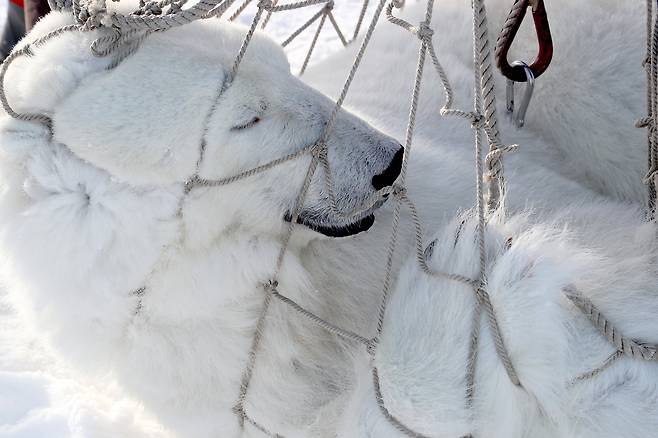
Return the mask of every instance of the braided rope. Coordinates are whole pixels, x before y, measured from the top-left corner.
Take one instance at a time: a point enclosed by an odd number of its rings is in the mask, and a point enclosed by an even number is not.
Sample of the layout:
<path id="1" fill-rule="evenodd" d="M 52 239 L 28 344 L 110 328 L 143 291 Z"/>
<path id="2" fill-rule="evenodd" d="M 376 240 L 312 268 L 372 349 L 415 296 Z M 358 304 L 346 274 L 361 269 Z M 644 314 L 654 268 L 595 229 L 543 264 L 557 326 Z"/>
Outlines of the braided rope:
<path id="1" fill-rule="evenodd" d="M 406 132 L 405 145 L 405 151 L 403 159 L 399 178 L 400 184 L 404 184 L 406 176 L 409 155 L 411 150 L 416 117 L 417 106 L 420 93 L 420 88 L 423 75 L 427 45 L 426 39 L 421 38 L 421 46 L 419 50 L 416 72 L 412 93 Z M 402 197 L 397 196 L 394 210 L 392 231 L 387 256 L 386 272 L 380 307 L 378 314 L 377 331 L 376 339 L 378 341 L 383 330 L 386 309 L 390 292 L 391 284 L 393 258 L 397 244 L 400 215 L 402 204 Z M 379 408 L 388 419 L 390 414 L 383 403 L 383 397 L 377 397 Z M 433 0 L 428 0 L 428 4 L 426 12 L 426 16 L 430 16 L 433 5 Z M 386 10 L 387 17 L 390 20 L 393 4 L 389 3 Z M 409 23 L 397 21 L 393 23 L 405 27 Z M 408 428 L 401 424 L 397 428 L 404 429 Z M 371 354 L 374 358 L 375 353 L 374 348 Z M 373 371 L 373 376 L 376 377 L 377 373 Z"/>
<path id="2" fill-rule="evenodd" d="M 212 17 L 221 18 L 226 11 L 234 4 L 235 0 L 225 0 L 220 3 L 215 7 L 208 12 L 204 18 L 210 18 Z"/>
<path id="3" fill-rule="evenodd" d="M 580 382 L 591 379 L 599 374 L 608 368 L 619 359 L 625 355 L 622 351 L 617 350 L 610 355 L 609 355 L 601 365 L 596 368 L 581 374 L 577 376 L 570 382 L 569 381 L 569 386 L 573 386 Z"/>
<path id="4" fill-rule="evenodd" d="M 327 13 L 329 19 L 335 31 L 344 47 L 345 47 L 349 44 L 348 43 L 346 39 L 336 21 L 335 17 L 330 8 Z M 333 2 L 332 5 L 333 7 Z"/>
<path id="5" fill-rule="evenodd" d="M 265 296 L 260 316 L 258 319 L 248 354 L 248 360 L 241 377 L 241 383 L 237 402 L 234 409 L 239 418 L 241 427 L 244 428 L 244 422 L 246 417 L 244 405 L 251 380 L 252 380 L 254 367 L 256 359 L 257 352 L 262 340 L 265 325 L 267 312 L 271 304 L 272 294 L 268 293 L 268 289 L 266 285 L 265 290 Z"/>
<path id="6" fill-rule="evenodd" d="M 333 1 L 331 0 L 303 0 L 297 2 L 280 5 L 275 6 L 271 6 L 267 11 L 276 12 L 287 11 L 306 7 L 326 3 Z"/>
<path id="7" fill-rule="evenodd" d="M 93 41 L 90 47 L 91 53 L 98 57 L 105 57 L 116 52 L 121 49 L 123 49 L 130 43 L 134 43 L 137 36 L 137 40 L 144 38 L 148 35 L 148 32 L 143 32 L 136 30 L 132 30 L 122 33 L 115 29 L 111 29 L 111 35 L 100 37 Z"/>
<path id="8" fill-rule="evenodd" d="M 332 12 L 334 5 L 333 0 L 306 0 L 279 5 L 277 0 L 268 1 L 259 3 L 259 8 L 266 10 L 267 12 L 260 29 L 265 28 L 274 12 L 278 12 L 291 10 L 321 4 L 325 6 L 321 9 L 298 28 L 287 38 L 281 44 L 284 48 L 317 20 L 320 19 L 320 22 L 313 37 L 311 44 L 308 50 L 299 74 L 301 76 L 305 72 L 327 18 L 329 19 L 335 31 L 343 46 L 347 46 L 348 42 L 345 38 Z M 253 0 L 245 0 L 235 11 L 228 20 L 233 21 L 242 14 Z"/>
<path id="9" fill-rule="evenodd" d="M 336 121 L 338 114 L 341 109 L 357 70 L 360 65 L 366 49 L 368 45 L 386 2 L 386 0 L 380 0 L 373 17 L 364 37 L 364 39 L 357 53 L 337 101 L 335 106 L 326 124 L 325 132 L 321 140 L 322 143 L 326 143 Z"/>
<path id="10" fill-rule="evenodd" d="M 253 377 L 253 369 L 255 365 L 256 356 L 262 339 L 262 330 L 265 318 L 269 309 L 272 294 L 268 293 L 265 299 L 258 322 L 257 327 L 248 356 L 248 363 L 243 374 L 240 392 L 236 406 L 236 413 L 244 412 L 244 402 L 247 395 L 250 382 Z M 326 142 L 346 94 L 369 42 L 384 4 L 386 0 L 380 0 L 380 6 L 371 23 L 367 34 L 356 57 L 349 75 L 341 93 L 342 97 L 337 102 L 329 122 L 325 127 L 325 131 L 318 143 L 322 147 L 316 152 L 321 152 L 326 146 Z M 301 190 L 300 190 L 287 232 L 284 237 L 281 250 L 277 260 L 276 273 L 278 273 L 283 263 L 283 258 L 304 200 L 319 161 L 319 153 L 314 154 Z M 313 314 L 300 307 L 293 308 L 308 318 Z M 326 322 L 323 326 L 336 327 L 315 314 L 312 320 Z M 245 419 L 244 414 L 241 418 L 243 425 Z"/>
<path id="11" fill-rule="evenodd" d="M 343 329 L 333 324 L 302 307 L 295 301 L 279 293 L 275 287 L 271 292 L 273 296 L 303 316 L 309 319 L 316 324 L 329 332 L 339 336 L 345 339 L 353 341 L 368 346 L 371 344 L 371 340 L 351 331 Z"/>
<path id="12" fill-rule="evenodd" d="M 493 79 L 485 80 L 481 77 L 491 72 L 491 68 L 487 69 L 477 68 L 491 58 L 485 43 L 474 44 L 476 90 L 475 97 L 475 112 L 451 111 L 452 93 L 447 77 L 432 47 L 432 30 L 429 26 L 433 7 L 433 0 L 429 0 L 424 21 L 417 27 L 392 15 L 393 2 L 389 3 L 386 9 L 386 14 L 389 21 L 417 35 L 421 42 L 410 108 L 405 145 L 405 155 L 400 176 L 400 184 L 404 185 L 407 167 L 407 162 L 411 149 L 417 107 L 426 56 L 428 50 L 444 87 L 447 102 L 442 111 L 445 114 L 459 115 L 474 119 L 473 114 L 479 114 L 481 110 L 481 93 L 485 95 L 485 103 L 496 102 L 489 95 L 493 94 Z M 506 349 L 488 293 L 484 289 L 485 280 L 484 213 L 483 175 L 482 166 L 480 124 L 474 123 L 476 142 L 478 218 L 479 224 L 480 278 L 477 282 L 454 274 L 437 274 L 473 286 L 478 298 L 475 313 L 478 317 L 474 324 L 469 363 L 467 367 L 467 403 L 470 408 L 472 403 L 475 375 L 475 363 L 479 330 L 479 318 L 481 305 L 487 313 L 497 352 L 512 382 L 517 385 L 521 385 Z M 411 210 L 416 233 L 416 247 L 417 259 L 424 272 L 430 275 L 437 275 L 427 267 L 421 241 L 420 222 L 412 204 L 407 198 L 404 190 L 397 190 L 393 220 L 393 228 L 387 258 L 386 274 L 378 319 L 377 333 L 369 352 L 374 359 L 379 339 L 382 333 L 391 282 L 390 277 L 393 256 L 397 241 L 401 203 L 406 200 Z M 399 431 L 410 437 L 426 437 L 411 429 L 387 408 L 383 396 L 377 368 L 373 366 L 372 373 L 376 402 L 384 417 Z M 484 122 L 493 135 L 497 135 L 494 110 L 485 110 Z M 477 32 L 487 20 L 474 13 L 474 39 L 481 38 Z"/>
<path id="13" fill-rule="evenodd" d="M 273 280 L 268 283 L 264 288 L 266 293 L 261 311 L 248 355 L 248 361 L 243 372 L 238 400 L 236 404 L 236 412 L 240 412 L 244 413 L 244 404 L 253 375 L 253 370 L 255 366 L 256 358 L 262 339 L 262 333 L 271 303 L 271 299 L 278 283 L 276 279 L 284 261 L 284 257 L 288 247 L 293 231 L 309 189 L 314 174 L 317 168 L 318 162 L 316 156 L 313 156 L 301 188 L 298 194 L 292 214 L 290 223 L 284 236 L 276 264 Z M 259 22 L 263 11 L 262 7 L 265 3 L 261 0 L 259 4 L 259 10 L 252 22 L 250 29 L 250 33 L 252 34 Z M 240 52 L 244 55 L 244 52 L 251 37 L 248 32 Z M 244 426 L 244 416 L 240 418 L 242 426 Z M 237 70 L 239 62 L 234 64 Z"/>
<path id="14" fill-rule="evenodd" d="M 505 22 L 496 42 L 495 53 L 495 58 L 502 58 L 502 53 L 508 45 L 511 37 L 512 31 L 518 21 L 520 16 L 525 13 L 526 5 L 523 3 L 527 0 L 515 0 Z"/>
<path id="15" fill-rule="evenodd" d="M 271 10 L 268 10 L 266 15 L 261 26 L 261 29 L 265 29 L 271 18 L 273 13 L 272 12 Z M 277 5 L 279 0 L 272 0 L 272 7 L 274 7 Z"/>
<path id="16" fill-rule="evenodd" d="M 248 415 L 244 409 L 240 411 L 236 409 L 233 409 L 240 419 L 241 418 L 262 433 L 267 436 L 273 438 L 284 438 L 283 436 L 277 433 L 272 432 L 257 422 L 252 418 Z"/>
<path id="17" fill-rule="evenodd" d="M 271 303 L 271 299 L 272 293 L 276 286 L 276 280 L 272 280 L 265 289 L 266 293 L 261 311 L 248 356 L 248 362 L 243 373 L 238 401 L 236 405 L 244 413 L 244 402 L 246 399 L 250 383 L 253 377 L 253 371 L 255 364 L 257 354 L 262 340 L 262 332 Z M 284 261 L 284 257 L 286 252 L 298 218 L 309 189 L 312 178 L 317 168 L 318 159 L 314 156 L 309 167 L 301 189 L 298 194 L 290 223 L 283 238 L 281 248 L 277 260 L 275 269 L 274 278 L 277 277 Z M 257 23 L 256 18 L 253 22 Z"/>
<path id="18" fill-rule="evenodd" d="M 107 69 L 110 70 L 116 67 L 125 59 L 136 51 L 139 47 L 142 42 L 146 39 L 149 34 L 148 32 L 140 33 L 137 32 L 134 36 L 123 39 L 124 43 L 118 46 L 114 54 L 114 58 L 112 62 L 108 65 Z"/>
<path id="19" fill-rule="evenodd" d="M 477 49 L 476 64 L 480 70 L 480 85 L 479 92 L 481 96 L 487 135 L 489 146 L 489 155 L 486 161 L 489 165 L 488 172 L 488 209 L 493 210 L 499 207 L 501 200 L 504 196 L 504 180 L 502 174 L 502 162 L 500 153 L 493 155 L 497 149 L 501 148 L 500 137 L 496 113 L 496 104 L 494 84 L 492 55 L 488 29 L 486 10 L 484 0 L 473 0 L 474 22 L 474 45 Z"/>
<path id="20" fill-rule="evenodd" d="M 452 108 L 453 98 L 452 89 L 444 69 L 438 59 L 431 38 L 432 29 L 422 24 L 417 28 L 404 20 L 393 16 L 392 10 L 395 6 L 393 2 L 388 5 L 386 12 L 389 21 L 427 40 L 427 45 L 431 58 L 444 90 L 446 101 L 440 111 L 441 115 L 459 116 L 468 120 L 473 124 L 481 123 L 489 142 L 490 150 L 486 157 L 485 161 L 488 171 L 485 178 L 489 183 L 488 206 L 490 210 L 498 208 L 504 189 L 502 154 L 518 150 L 518 145 L 504 146 L 500 144 L 500 136 L 497 122 L 492 58 L 489 44 L 486 13 L 483 2 L 474 5 L 475 22 L 474 33 L 474 44 L 477 49 L 475 60 L 480 69 L 480 86 L 484 104 L 484 113 L 460 110 Z"/>
<path id="21" fill-rule="evenodd" d="M 305 71 L 307 67 L 319 37 L 320 33 L 324 26 L 327 16 L 327 11 L 330 10 L 325 8 L 319 22 L 318 26 L 314 35 L 310 46 L 308 50 L 299 74 L 301 76 Z"/>
<path id="22" fill-rule="evenodd" d="M 565 295 L 593 324 L 617 350 L 630 357 L 637 359 L 648 361 L 658 361 L 658 344 L 645 343 L 631 339 L 623 335 L 619 329 L 607 318 L 602 313 L 592 302 L 592 301 L 574 288 L 572 287 L 564 289 Z"/>
<path id="23" fill-rule="evenodd" d="M 6 93 L 5 84 L 5 78 L 8 70 L 12 63 L 18 58 L 25 56 L 33 56 L 32 47 L 38 47 L 44 44 L 48 41 L 64 33 L 81 29 L 79 25 L 68 25 L 56 29 L 50 32 L 30 43 L 25 45 L 19 49 L 15 50 L 5 59 L 0 67 L 0 103 L 7 114 L 17 120 L 37 122 L 46 126 L 52 136 L 52 121 L 51 117 L 45 114 L 33 113 L 22 113 L 18 112 L 9 104 Z"/>
<path id="24" fill-rule="evenodd" d="M 432 270 L 427 263 L 427 258 L 423 244 L 423 238 L 422 227 L 418 213 L 415 206 L 409 197 L 403 192 L 397 195 L 407 206 L 410 212 L 412 221 L 414 228 L 415 237 L 416 259 L 421 268 L 426 275 L 455 281 L 463 283 L 474 288 L 478 286 L 480 280 L 475 280 L 458 274 L 446 273 Z"/>
<path id="25" fill-rule="evenodd" d="M 650 46 L 650 61 L 648 66 L 649 74 L 649 104 L 650 102 L 649 116 L 652 122 L 649 132 L 651 138 L 649 150 L 649 169 L 644 181 L 648 181 L 650 215 L 655 215 L 656 201 L 656 188 L 655 171 L 658 164 L 658 138 L 656 129 L 658 128 L 658 113 L 657 109 L 658 105 L 658 17 L 654 17 L 653 31 L 647 35 L 651 35 Z"/>
<path id="26" fill-rule="evenodd" d="M 453 93 L 446 74 L 437 57 L 432 42 L 432 30 L 427 26 L 431 17 L 428 13 L 424 22 L 418 27 L 414 27 L 409 23 L 392 15 L 393 3 L 390 3 L 386 10 L 387 17 L 391 23 L 395 24 L 417 35 L 423 43 L 421 53 L 429 50 L 433 63 L 442 83 L 446 97 L 446 102 L 441 110 L 441 115 L 455 115 L 463 117 L 475 122 L 480 120 L 482 100 L 495 106 L 495 100 L 491 98 L 487 99 L 487 95 L 494 95 L 494 89 L 493 78 L 483 80 L 482 75 L 491 73 L 491 69 L 476 67 L 487 63 L 491 56 L 487 51 L 488 45 L 477 41 L 481 38 L 482 22 L 486 23 L 486 17 L 482 18 L 484 7 L 474 9 L 474 61 L 476 66 L 475 77 L 476 88 L 481 89 L 474 94 L 474 101 L 475 110 L 471 112 L 452 109 Z M 486 270 L 484 239 L 485 222 L 483 184 L 480 126 L 488 126 L 492 136 L 498 135 L 495 120 L 495 110 L 490 109 L 488 115 L 485 108 L 483 123 L 474 123 L 476 148 L 477 178 L 477 201 L 480 266 L 480 279 L 475 287 L 479 302 L 483 305 L 490 324 L 497 352 L 512 382 L 517 385 L 521 385 L 505 346 L 504 341 L 497 322 L 492 304 L 488 294 L 484 288 L 486 281 L 483 276 Z M 502 164 L 496 158 L 506 151 L 511 150 L 514 146 L 493 149 L 487 157 L 490 162 L 498 163 L 489 167 L 498 168 L 498 172 L 502 172 Z M 412 105 L 412 114 L 415 119 L 415 101 Z M 410 117 L 410 126 L 413 130 L 413 119 Z M 417 70 L 422 76 L 422 68 Z M 420 264 L 424 271 L 426 265 Z M 467 283 L 473 285 L 469 279 Z M 488 120 L 493 117 L 493 121 Z"/>
<path id="27" fill-rule="evenodd" d="M 281 44 L 284 48 L 312 24 L 325 13 L 323 9 L 321 9 L 308 20 L 301 26 L 296 30 L 287 38 Z"/>
<path id="28" fill-rule="evenodd" d="M 378 314 L 376 333 L 375 341 L 368 352 L 371 356 L 375 356 L 375 348 L 379 342 L 380 335 L 383 331 L 384 319 L 392 284 L 392 279 L 393 259 L 397 245 L 398 234 L 402 202 L 397 198 L 393 212 L 393 216 L 390 239 L 387 251 L 385 275 L 383 283 L 382 292 Z M 384 405 L 379 407 L 386 410 Z"/>
<path id="29" fill-rule="evenodd" d="M 354 32 L 352 37 L 352 41 L 356 40 L 359 34 L 369 3 L 369 0 L 363 0 L 363 4 L 358 17 Z"/>
<path id="30" fill-rule="evenodd" d="M 473 311 L 471 332 L 468 357 L 465 380 L 466 380 L 465 397 L 466 407 L 470 414 L 472 422 L 475 418 L 473 407 L 474 407 L 475 391 L 475 382 L 477 367 L 478 349 L 480 336 L 482 312 L 482 307 L 477 299 Z M 471 434 L 469 438 L 473 438 Z"/>
<path id="31" fill-rule="evenodd" d="M 399 431 L 405 435 L 412 438 L 429 438 L 428 436 L 415 431 L 407 426 L 387 409 L 381 389 L 381 385 L 377 367 L 372 367 L 372 376 L 376 402 L 385 418 Z"/>
<path id="32" fill-rule="evenodd" d="M 236 10 L 231 16 L 230 15 L 229 21 L 233 21 L 240 16 L 245 9 L 251 4 L 253 0 L 245 0 Z M 269 14 L 271 14 L 271 11 L 268 11 Z"/>
<path id="33" fill-rule="evenodd" d="M 187 24 L 197 20 L 211 16 L 219 15 L 224 12 L 228 5 L 226 1 L 220 5 L 222 0 L 201 0 L 189 9 L 182 9 L 176 13 L 156 16 L 134 15 L 127 16 L 122 14 L 110 13 L 104 17 L 111 26 L 125 31 L 135 29 L 152 32 L 167 30 Z"/>
<path id="34" fill-rule="evenodd" d="M 512 150 L 517 146 L 511 146 L 503 149 L 500 144 L 496 113 L 496 108 L 492 58 L 489 39 L 486 10 L 483 0 L 473 0 L 474 54 L 476 68 L 475 80 L 481 84 L 475 94 L 475 113 L 481 113 L 484 108 L 484 124 L 489 143 L 489 152 L 485 160 L 489 170 L 489 191 L 488 208 L 493 209 L 497 208 L 504 190 L 503 170 L 501 156 L 505 150 Z M 495 314 L 489 295 L 484 287 L 486 283 L 485 222 L 483 184 L 484 177 L 481 162 L 481 144 L 478 125 L 476 126 L 477 184 L 477 200 L 480 268 L 481 284 L 477 291 L 478 299 L 482 304 L 487 315 L 497 353 L 511 381 L 517 386 L 521 385 L 518 376 L 507 351 Z"/>
<path id="35" fill-rule="evenodd" d="M 224 84 L 220 94 L 228 88 L 236 77 L 239 67 L 256 30 L 258 24 L 266 7 L 271 4 L 271 0 L 259 0 L 258 10 L 253 19 L 251 26 L 250 26 L 237 55 L 236 55 L 227 80 Z"/>
<path id="36" fill-rule="evenodd" d="M 277 159 L 271 161 L 267 163 L 226 178 L 215 180 L 204 179 L 196 175 L 189 179 L 186 184 L 190 189 L 197 186 L 210 187 L 218 187 L 234 183 L 234 182 L 251 177 L 269 170 L 282 164 L 296 159 L 307 154 L 312 149 L 313 145 L 302 148 L 298 151 Z"/>
<path id="37" fill-rule="evenodd" d="M 646 51 L 643 65 L 645 69 L 647 86 L 646 92 L 647 116 L 637 121 L 635 127 L 647 129 L 647 154 L 648 170 L 643 180 L 647 187 L 647 218 L 654 221 L 656 212 L 656 177 L 658 173 L 658 135 L 657 131 L 658 123 L 657 104 L 658 96 L 658 18 L 654 12 L 653 0 L 646 0 Z"/>

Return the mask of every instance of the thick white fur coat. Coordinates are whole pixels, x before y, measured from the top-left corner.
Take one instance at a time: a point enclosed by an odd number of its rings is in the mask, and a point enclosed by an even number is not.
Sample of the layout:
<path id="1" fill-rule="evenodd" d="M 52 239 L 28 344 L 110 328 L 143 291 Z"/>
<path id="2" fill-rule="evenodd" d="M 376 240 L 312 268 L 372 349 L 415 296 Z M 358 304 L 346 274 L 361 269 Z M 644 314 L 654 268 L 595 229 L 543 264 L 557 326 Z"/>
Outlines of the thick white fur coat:
<path id="1" fill-rule="evenodd" d="M 63 359 L 97 380 L 110 379 L 143 405 L 174 437 L 262 437 L 249 423 L 242 430 L 233 411 L 264 295 L 262 284 L 271 279 L 285 228 L 284 213 L 291 209 L 309 162 L 308 156 L 229 186 L 197 189 L 184 198 L 184 182 L 195 172 L 202 140 L 206 145 L 200 175 L 211 180 L 228 177 L 316 142 L 333 104 L 291 75 L 281 49 L 261 35 L 252 44 L 232 86 L 215 100 L 246 29 L 213 20 L 149 36 L 135 54 L 110 71 L 109 60 L 88 53 L 93 34 L 67 33 L 36 49 L 33 57 L 17 60 L 6 77 L 9 102 L 20 111 L 46 113 L 55 120 L 52 140 L 43 126 L 3 116 L 0 122 L 0 236 L 2 281 L 15 312 Z M 493 217 L 487 229 L 487 284 L 509 352 L 524 388 L 514 387 L 497 357 L 486 320 L 482 319 L 473 407 L 466 404 L 466 368 L 474 305 L 473 290 L 457 282 L 426 277 L 410 254 L 411 230 L 405 213 L 400 248 L 395 259 L 396 287 L 391 295 L 376 363 L 388 409 L 409 426 L 431 437 L 524 438 L 658 437 L 658 364 L 623 357 L 591 379 L 580 381 L 577 377 L 601 365 L 615 350 L 564 296 L 563 288 L 574 285 L 586 295 L 630 338 L 658 343 L 658 299 L 655 224 L 644 223 L 644 199 L 645 139 L 632 122 L 643 114 L 642 7 L 629 2 L 565 0 L 548 4 L 557 49 L 553 67 L 541 78 L 523 131 L 503 122 L 504 140 L 521 144 L 520 152 L 505 157 L 509 208 Z M 367 356 L 362 347 L 337 338 L 275 300 L 270 310 L 246 403 L 247 413 L 268 429 L 287 437 L 401 437 L 376 406 Z M 373 191 L 370 178 L 386 169 L 404 132 L 418 41 L 393 25 L 381 22 L 346 103 L 367 122 L 342 112 L 328 146 L 339 205 L 348 209 L 360 205 Z M 407 184 L 434 244 L 429 261 L 432 269 L 477 277 L 476 223 L 470 210 L 474 202 L 472 135 L 466 123 L 438 117 L 442 96 L 437 78 L 428 69 L 423 86 Z M 391 220 L 390 205 L 379 209 L 373 229 L 353 237 L 331 240 L 299 225 L 278 277 L 280 291 L 338 326 L 371 337 L 375 326 Z M 458 105 L 467 106 L 472 96 L 468 1 L 438 2 L 434 25 L 437 51 L 455 87 Z M 352 46 L 308 72 L 307 82 L 329 95 L 336 95 L 356 49 Z M 331 225 L 320 173 L 313 181 L 304 213 L 317 225 Z M 71 20 L 54 12 L 36 26 L 28 41 Z M 497 29 L 509 7 L 507 0 L 490 0 L 491 27 Z M 411 22 L 421 21 L 422 8 L 412 5 L 404 13 Z M 79 436 L 95 438 L 93 425 Z"/>

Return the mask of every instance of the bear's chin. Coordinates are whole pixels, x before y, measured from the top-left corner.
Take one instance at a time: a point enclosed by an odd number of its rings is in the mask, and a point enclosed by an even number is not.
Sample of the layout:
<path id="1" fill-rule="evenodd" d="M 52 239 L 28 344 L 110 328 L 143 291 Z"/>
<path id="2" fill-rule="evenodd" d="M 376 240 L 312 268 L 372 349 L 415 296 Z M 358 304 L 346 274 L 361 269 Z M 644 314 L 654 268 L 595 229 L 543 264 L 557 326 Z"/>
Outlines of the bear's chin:
<path id="1" fill-rule="evenodd" d="M 313 231 L 328 237 L 337 238 L 353 236 L 367 231 L 375 224 L 375 217 L 373 213 L 356 221 L 344 225 L 324 224 L 315 222 L 309 218 L 302 212 L 297 219 L 296 223 L 304 226 Z M 285 222 L 290 222 L 292 219 L 290 211 L 285 213 L 284 218 Z"/>

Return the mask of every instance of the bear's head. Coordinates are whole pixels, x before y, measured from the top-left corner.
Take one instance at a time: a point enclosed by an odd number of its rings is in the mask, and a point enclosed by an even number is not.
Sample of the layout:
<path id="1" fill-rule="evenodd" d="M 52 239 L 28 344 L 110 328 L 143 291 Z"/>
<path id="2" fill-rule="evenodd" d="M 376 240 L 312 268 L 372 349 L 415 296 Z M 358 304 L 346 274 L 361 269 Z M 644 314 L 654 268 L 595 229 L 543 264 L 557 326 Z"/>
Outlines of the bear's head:
<path id="1" fill-rule="evenodd" d="M 230 74 L 246 32 L 246 28 L 218 20 L 204 20 L 165 32 L 152 34 L 142 42 L 138 50 L 114 68 L 108 69 L 109 60 L 94 59 L 87 49 L 93 36 L 76 32 L 59 37 L 62 41 L 51 41 L 39 49 L 57 68 L 41 60 L 46 71 L 25 75 L 19 81 L 33 81 L 22 101 L 53 118 L 53 142 L 64 145 L 76 157 L 109 174 L 113 180 L 135 187 L 187 187 L 190 191 L 181 202 L 180 212 L 185 224 L 186 239 L 195 247 L 224 232 L 239 229 L 258 234 L 283 232 L 291 218 L 311 162 L 313 146 L 321 139 L 335 106 L 334 102 L 293 76 L 282 48 L 264 35 L 255 34 L 233 79 Z M 297 221 L 311 231 L 308 236 L 347 236 L 366 230 L 375 222 L 373 213 L 383 202 L 372 202 L 379 190 L 393 184 L 400 172 L 403 148 L 398 143 L 345 110 L 339 110 L 326 144 L 326 165 L 319 165 L 313 176 Z M 264 171 L 228 184 L 216 183 L 303 150 L 307 151 Z M 49 83 L 66 82 L 69 90 L 47 100 L 38 90 L 46 86 L 38 81 Z M 189 182 L 192 178 L 216 184 L 198 185 L 190 189 Z M 363 214 L 347 217 L 343 213 L 364 210 Z M 41 63 L 30 60 L 34 73 Z"/>
<path id="2" fill-rule="evenodd" d="M 261 294 L 254 284 L 268 279 L 306 177 L 312 157 L 309 149 L 321 139 L 336 104 L 293 76 L 281 48 L 263 35 L 255 35 L 230 85 L 227 81 L 247 29 L 212 18 L 148 36 L 135 52 L 111 69 L 112 58 L 95 57 L 89 49 L 99 32 L 67 31 L 32 49 L 33 56 L 17 58 L 9 67 L 4 83 L 9 103 L 16 112 L 46 114 L 52 121 L 52 131 L 36 121 L 21 121 L 4 114 L 0 118 L 0 248 L 5 256 L 0 262 L 0 275 L 18 309 L 76 357 L 102 362 L 113 349 L 108 345 L 123 346 L 126 325 L 140 310 L 142 292 L 147 288 L 145 315 L 169 319 L 169 308 L 180 318 L 198 319 L 223 309 L 212 300 Z M 394 182 L 400 172 L 402 149 L 398 143 L 342 109 L 326 141 L 328 166 L 318 165 L 299 216 L 298 247 L 316 237 L 350 235 L 367 229 L 383 199 L 372 195 Z M 73 21 L 71 14 L 54 12 L 42 19 L 21 45 Z M 220 182 L 300 151 L 306 152 L 273 167 L 226 184 L 189 185 L 190 181 Z M 292 278 L 301 292 L 307 285 L 300 263 L 286 263 L 279 279 Z M 332 210 L 325 178 L 326 167 L 331 169 L 336 208 L 341 212 L 364 209 L 363 217 L 346 218 Z M 247 248 L 247 258 L 231 252 L 234 247 Z M 196 287 L 199 300 L 189 299 Z"/>

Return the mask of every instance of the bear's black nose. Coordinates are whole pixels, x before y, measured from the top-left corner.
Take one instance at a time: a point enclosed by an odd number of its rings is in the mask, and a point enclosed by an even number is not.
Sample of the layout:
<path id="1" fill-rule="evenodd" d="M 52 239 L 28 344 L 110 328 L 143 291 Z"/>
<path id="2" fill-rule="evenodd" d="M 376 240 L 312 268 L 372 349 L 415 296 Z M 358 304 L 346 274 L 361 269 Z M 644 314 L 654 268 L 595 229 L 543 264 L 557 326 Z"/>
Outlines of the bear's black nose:
<path id="1" fill-rule="evenodd" d="M 401 171 L 404 153 L 404 149 L 401 145 L 400 148 L 395 154 L 389 166 L 380 174 L 373 176 L 372 180 L 372 184 L 376 191 L 392 185 L 398 177 Z"/>

